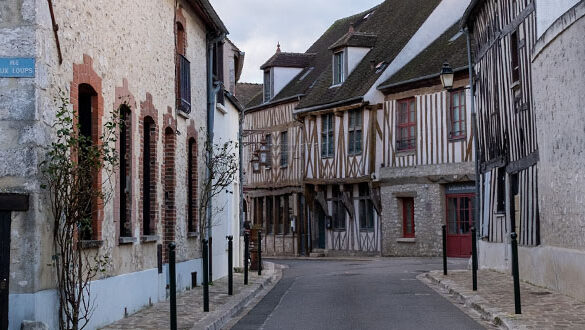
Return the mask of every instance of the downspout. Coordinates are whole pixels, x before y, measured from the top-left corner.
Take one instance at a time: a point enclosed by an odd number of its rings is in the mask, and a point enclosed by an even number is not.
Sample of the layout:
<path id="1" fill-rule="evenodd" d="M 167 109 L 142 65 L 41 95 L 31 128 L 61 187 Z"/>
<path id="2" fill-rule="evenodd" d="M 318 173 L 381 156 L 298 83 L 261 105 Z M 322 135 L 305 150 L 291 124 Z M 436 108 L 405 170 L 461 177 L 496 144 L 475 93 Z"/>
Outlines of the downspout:
<path id="1" fill-rule="evenodd" d="M 207 160 L 210 162 L 213 156 L 214 128 L 214 118 L 216 103 L 216 96 L 220 88 L 220 84 L 214 84 L 213 77 L 213 47 L 215 43 L 224 39 L 226 34 L 221 33 L 218 37 L 208 39 L 207 44 L 208 69 L 207 76 L 207 140 L 209 144 L 207 152 Z M 209 240 L 212 235 L 211 225 L 212 223 L 212 200 L 210 199 L 207 203 L 207 207 L 206 214 L 207 222 L 206 239 Z M 209 167 L 207 164 L 206 169 L 206 180 L 210 180 L 210 174 Z"/>
<path id="2" fill-rule="evenodd" d="M 238 141 L 239 161 L 239 182 L 240 180 L 239 189 L 239 209 L 240 231 L 240 235 L 243 236 L 244 232 L 244 224 L 245 218 L 244 220 L 243 200 L 244 202 L 243 189 L 244 178 L 243 171 L 243 136 L 242 138 L 243 130 L 243 125 L 245 113 L 242 106 L 240 110 L 239 123 Z"/>
<path id="3" fill-rule="evenodd" d="M 469 29 L 465 28 L 464 30 L 466 35 L 467 47 L 469 80 L 471 99 L 470 103 L 472 120 L 472 132 L 474 141 L 475 155 L 475 187 L 474 210 L 474 223 L 475 229 L 479 228 L 479 236 L 476 229 L 476 235 L 482 238 L 483 234 L 483 229 L 478 226 L 479 222 L 480 208 L 480 182 L 481 178 L 479 168 L 480 152 L 478 138 L 477 121 L 477 117 L 475 109 L 474 79 L 473 72 L 473 66 L 471 50 L 471 45 Z M 479 255 L 479 248 L 478 250 L 477 249 Z"/>

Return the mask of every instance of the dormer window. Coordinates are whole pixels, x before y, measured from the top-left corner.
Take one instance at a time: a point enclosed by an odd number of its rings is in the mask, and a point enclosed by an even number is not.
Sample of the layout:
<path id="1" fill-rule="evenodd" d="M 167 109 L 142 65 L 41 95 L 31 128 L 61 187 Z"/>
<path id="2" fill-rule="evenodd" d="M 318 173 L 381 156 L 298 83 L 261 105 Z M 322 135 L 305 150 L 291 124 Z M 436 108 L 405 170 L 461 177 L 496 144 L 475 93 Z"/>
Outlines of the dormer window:
<path id="1" fill-rule="evenodd" d="M 268 102 L 272 97 L 271 92 L 272 89 L 271 74 L 270 70 L 266 70 L 265 72 L 264 70 L 264 102 Z"/>
<path id="2" fill-rule="evenodd" d="M 340 52 L 334 53 L 333 60 L 333 85 L 338 85 L 343 83 L 344 79 L 344 52 L 342 51 L 338 51 Z"/>

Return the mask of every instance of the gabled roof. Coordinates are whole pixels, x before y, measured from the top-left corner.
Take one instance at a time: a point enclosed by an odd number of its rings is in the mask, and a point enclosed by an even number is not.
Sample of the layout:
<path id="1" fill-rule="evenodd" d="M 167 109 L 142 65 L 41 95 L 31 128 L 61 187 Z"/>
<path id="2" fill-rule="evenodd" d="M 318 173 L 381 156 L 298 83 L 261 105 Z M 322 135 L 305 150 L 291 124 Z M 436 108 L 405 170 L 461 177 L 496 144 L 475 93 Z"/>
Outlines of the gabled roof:
<path id="1" fill-rule="evenodd" d="M 263 85 L 254 83 L 237 83 L 236 86 L 235 97 L 239 100 L 241 104 L 247 107 L 251 100 L 253 100 L 257 95 L 262 96 Z"/>
<path id="2" fill-rule="evenodd" d="M 302 72 L 277 95 L 274 99 L 297 94 L 306 94 L 300 102 L 296 109 L 310 108 L 334 103 L 338 104 L 346 100 L 356 99 L 365 95 L 376 81 L 383 70 L 376 70 L 375 65 L 384 61 L 389 63 L 394 59 L 439 4 L 441 0 L 387 0 L 381 4 L 365 12 L 336 21 L 307 52 L 317 53 L 311 65 L 315 69 L 305 77 L 303 82 L 299 81 L 307 69 Z M 356 32 L 376 35 L 377 39 L 374 46 L 354 69 L 341 86 L 331 88 L 332 82 L 332 74 L 331 51 L 329 47 L 346 35 L 352 22 Z"/>
<path id="3" fill-rule="evenodd" d="M 315 54 L 307 53 L 297 53 L 281 52 L 278 50 L 271 58 L 260 67 L 261 70 L 272 67 L 282 67 L 303 68 L 307 67 L 311 61 Z"/>
<path id="4" fill-rule="evenodd" d="M 229 32 L 211 4 L 208 0 L 188 0 L 194 7 L 199 16 L 205 21 L 208 25 L 219 33 L 228 34 Z"/>
<path id="5" fill-rule="evenodd" d="M 369 48 L 374 47 L 377 37 L 375 34 L 363 32 L 355 32 L 352 25 L 349 31 L 343 36 L 328 48 L 331 50 L 334 50 L 345 47 L 364 47 Z"/>
<path id="6" fill-rule="evenodd" d="M 443 64 L 446 60 L 455 71 L 467 68 L 468 65 L 466 39 L 465 34 L 460 32 L 459 23 L 456 23 L 419 54 L 387 80 L 380 84 L 378 89 L 382 90 L 415 81 L 433 78 L 438 78 Z"/>

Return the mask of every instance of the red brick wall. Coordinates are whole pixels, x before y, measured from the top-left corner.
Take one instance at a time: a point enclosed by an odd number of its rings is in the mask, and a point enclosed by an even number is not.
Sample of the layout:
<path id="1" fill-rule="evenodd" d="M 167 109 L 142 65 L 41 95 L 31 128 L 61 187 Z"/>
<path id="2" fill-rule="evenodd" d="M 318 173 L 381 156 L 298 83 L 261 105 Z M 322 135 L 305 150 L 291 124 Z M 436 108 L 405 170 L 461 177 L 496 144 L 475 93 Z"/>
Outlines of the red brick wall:
<path id="1" fill-rule="evenodd" d="M 157 119 L 158 117 L 158 112 L 154 106 L 152 100 L 152 96 L 150 93 L 146 93 L 146 99 L 144 102 L 140 102 L 140 118 L 138 124 L 140 143 L 140 154 L 138 163 L 140 168 L 139 172 L 140 192 L 139 204 L 138 206 L 140 219 L 144 220 L 142 212 L 144 203 L 144 198 L 149 198 L 151 207 L 150 220 L 151 234 L 156 234 L 156 230 L 158 207 L 156 195 L 157 195 L 157 176 L 159 164 L 157 157 L 158 131 Z M 144 155 L 143 151 L 145 147 L 150 148 L 150 153 L 152 161 L 151 165 L 150 196 L 144 196 L 143 186 L 142 184 L 144 176 L 143 159 Z M 147 118 L 154 122 L 152 126 L 150 140 L 150 146 L 144 146 L 144 123 Z M 140 232 L 143 233 L 143 229 L 144 221 L 141 221 L 140 224 Z"/>
<path id="2" fill-rule="evenodd" d="M 193 120 L 190 120 L 189 125 L 187 129 L 187 137 L 186 135 L 187 143 L 187 148 L 186 153 L 188 157 L 189 153 L 189 148 L 191 139 L 194 143 L 192 145 L 192 169 L 191 167 L 192 180 L 193 181 L 189 182 L 189 173 L 187 173 L 186 178 L 186 185 L 187 187 L 191 186 L 192 191 L 193 191 L 191 203 L 193 208 L 189 208 L 189 202 L 187 199 L 186 208 L 187 215 L 192 214 L 191 215 L 193 223 L 192 229 L 193 228 L 192 232 L 199 232 L 198 223 L 198 151 L 198 145 L 197 132 L 195 128 L 195 124 Z M 187 231 L 189 231 L 189 225 L 188 221 L 189 217 L 187 216 Z M 189 198 L 188 193 L 186 198 Z M 189 169 L 187 166 L 187 172 Z"/>
<path id="3" fill-rule="evenodd" d="M 176 212 L 175 201 L 176 186 L 175 163 L 176 139 L 176 124 L 172 114 L 172 109 L 169 107 L 163 118 L 164 124 L 166 126 L 164 136 L 164 158 L 163 175 L 164 197 L 164 217 L 163 258 L 163 262 L 168 262 L 168 243 L 175 241 Z"/>

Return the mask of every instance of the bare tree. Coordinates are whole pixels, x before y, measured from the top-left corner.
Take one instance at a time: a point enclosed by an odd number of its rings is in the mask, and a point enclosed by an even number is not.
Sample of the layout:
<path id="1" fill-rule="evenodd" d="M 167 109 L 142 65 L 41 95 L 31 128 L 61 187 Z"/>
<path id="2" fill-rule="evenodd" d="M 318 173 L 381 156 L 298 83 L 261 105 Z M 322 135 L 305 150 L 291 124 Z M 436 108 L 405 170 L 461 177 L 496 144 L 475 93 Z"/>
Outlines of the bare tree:
<path id="1" fill-rule="evenodd" d="M 92 238 L 92 220 L 96 215 L 97 206 L 105 204 L 110 198 L 112 185 L 108 184 L 118 160 L 115 148 L 117 126 L 122 125 L 117 110 L 112 115 L 112 119 L 103 125 L 103 134 L 95 140 L 80 133 L 79 119 L 61 90 L 56 100 L 57 105 L 56 120 L 53 126 L 55 136 L 48 148 L 45 159 L 40 165 L 43 182 L 42 186 L 49 194 L 51 215 L 54 227 L 53 232 L 54 260 L 59 301 L 59 317 L 60 329 L 83 329 L 88 323 L 95 307 L 90 293 L 90 283 L 100 272 L 104 272 L 110 257 L 100 255 L 98 250 L 84 249 L 82 245 L 84 239 Z M 98 171 L 104 174 L 105 180 L 98 182 Z"/>
<path id="2" fill-rule="evenodd" d="M 199 200 L 199 227 L 203 239 L 205 236 L 205 231 L 216 225 L 219 220 L 213 220 L 215 216 L 223 212 L 226 204 L 213 204 L 212 201 L 224 191 L 233 195 L 234 192 L 229 189 L 231 187 L 238 171 L 238 157 L 236 152 L 239 144 L 235 141 L 229 141 L 214 143 L 208 138 L 205 143 L 204 162 L 208 175 L 206 175 L 201 187 L 201 197 Z M 211 213 L 207 210 L 212 206 Z"/>

